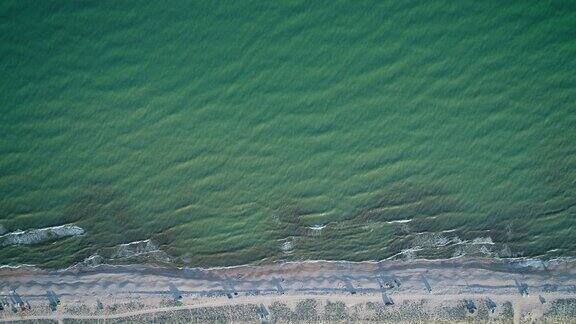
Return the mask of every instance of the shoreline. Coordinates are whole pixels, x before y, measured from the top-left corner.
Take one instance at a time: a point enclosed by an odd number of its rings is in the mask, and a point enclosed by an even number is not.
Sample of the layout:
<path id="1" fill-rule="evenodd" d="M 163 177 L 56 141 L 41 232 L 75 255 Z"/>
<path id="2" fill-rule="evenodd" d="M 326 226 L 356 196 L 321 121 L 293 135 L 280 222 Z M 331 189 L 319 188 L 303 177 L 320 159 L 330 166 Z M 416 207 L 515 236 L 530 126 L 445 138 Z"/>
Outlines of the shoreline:
<path id="1" fill-rule="evenodd" d="M 394 259 L 372 260 L 357 261 L 341 260 L 327 260 L 321 259 L 286 261 L 277 261 L 258 263 L 250 263 L 226 266 L 189 266 L 176 263 L 159 262 L 107 263 L 105 262 L 94 265 L 88 265 L 83 262 L 78 262 L 70 266 L 63 268 L 47 268 L 32 264 L 24 264 L 12 265 L 10 264 L 0 265 L 0 277 L 11 271 L 57 273 L 70 271 L 78 273 L 98 271 L 96 269 L 107 268 L 160 268 L 186 270 L 184 269 L 220 270 L 249 267 L 270 267 L 278 265 L 299 264 L 312 264 L 317 263 L 332 264 L 402 264 L 406 265 L 415 264 L 455 263 L 470 264 L 482 264 L 515 266 L 520 268 L 527 267 L 541 267 L 542 265 L 562 263 L 563 264 L 574 264 L 576 267 L 576 257 L 571 256 L 546 259 L 535 257 L 512 257 L 514 258 L 474 257 L 461 256 L 452 258 L 436 259 L 427 259 L 423 258 L 407 259 Z"/>
<path id="2" fill-rule="evenodd" d="M 282 322 L 282 312 L 303 313 L 297 309 L 313 304 L 315 310 L 302 322 L 328 320 L 337 304 L 341 315 L 351 322 L 394 318 L 399 321 L 456 320 L 500 321 L 559 320 L 576 312 L 576 262 L 572 260 L 529 260 L 453 259 L 448 260 L 390 261 L 372 262 L 308 261 L 212 268 L 183 268 L 142 265 L 100 265 L 92 268 L 51 270 L 32 268 L 0 268 L 0 298 L 13 298 L 12 289 L 31 309 L 13 311 L 5 309 L 0 312 L 0 322 L 19 320 L 60 320 L 111 321 L 139 317 L 145 322 L 163 316 L 185 316 L 187 321 L 194 321 L 205 312 L 225 317 L 226 321 L 258 321 L 260 306 L 269 314 L 265 319 Z M 51 310 L 48 292 L 52 292 L 62 301 Z"/>

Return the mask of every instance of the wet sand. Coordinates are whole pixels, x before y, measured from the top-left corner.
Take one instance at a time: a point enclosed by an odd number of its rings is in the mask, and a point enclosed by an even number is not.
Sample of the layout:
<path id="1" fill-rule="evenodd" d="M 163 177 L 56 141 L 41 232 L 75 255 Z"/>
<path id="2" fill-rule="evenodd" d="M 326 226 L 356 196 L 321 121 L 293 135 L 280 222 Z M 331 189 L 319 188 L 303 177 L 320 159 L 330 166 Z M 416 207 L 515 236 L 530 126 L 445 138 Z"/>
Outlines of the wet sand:
<path id="1" fill-rule="evenodd" d="M 557 322 L 576 321 L 576 269 L 574 261 L 522 262 L 456 259 L 439 261 L 393 261 L 352 263 L 319 261 L 313 262 L 278 263 L 270 265 L 204 269 L 183 269 L 133 265 L 127 266 L 102 266 L 51 271 L 30 268 L 0 269 L 0 296 L 13 305 L 19 296 L 25 307 L 6 306 L 0 312 L 0 321 L 29 320 L 71 322 L 113 322 L 124 321 L 159 322 L 168 318 L 176 322 L 252 322 L 269 321 L 332 322 L 337 321 L 362 322 L 465 321 L 528 322 L 542 320 Z"/>

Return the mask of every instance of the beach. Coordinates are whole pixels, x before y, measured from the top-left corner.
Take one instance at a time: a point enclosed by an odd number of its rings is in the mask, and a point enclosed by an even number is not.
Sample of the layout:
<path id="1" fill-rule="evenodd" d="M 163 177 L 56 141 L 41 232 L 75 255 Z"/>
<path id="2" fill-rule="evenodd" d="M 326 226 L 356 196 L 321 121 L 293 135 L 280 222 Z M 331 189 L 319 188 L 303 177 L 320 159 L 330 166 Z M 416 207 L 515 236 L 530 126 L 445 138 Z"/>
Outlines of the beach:
<path id="1" fill-rule="evenodd" d="M 505 2 L 493 0 L 449 3 L 436 0 L 400 2 L 296 1 L 262 4 L 258 2 L 208 2 L 142 3 L 132 0 L 85 3 L 42 3 L 7 0 L 1 2 L 0 49 L 2 64 L 0 138 L 0 236 L 0 265 L 32 264 L 45 268 L 64 268 L 97 254 L 111 259 L 119 246 L 149 239 L 180 266 L 209 267 L 302 260 L 383 260 L 391 258 L 446 259 L 455 257 L 544 258 L 576 257 L 576 182 L 575 43 L 576 2 Z"/>
<path id="2" fill-rule="evenodd" d="M 91 268 L 71 268 L 64 270 L 42 270 L 30 267 L 4 268 L 0 272 L 0 290 L 7 301 L 21 299 L 24 309 L 5 307 L 0 313 L 0 321 L 55 321 L 67 323 L 91 322 L 161 322 L 168 319 L 172 322 L 419 322 L 441 321 L 508 322 L 518 323 L 539 321 L 558 322 L 572 322 L 576 311 L 576 268 L 572 260 L 558 260 L 546 262 L 535 260 L 518 260 L 514 261 L 453 259 L 440 261 L 329 262 L 325 261 L 281 263 L 258 266 L 243 266 L 223 268 L 173 268 L 131 265 L 121 266 L 103 265 Z"/>

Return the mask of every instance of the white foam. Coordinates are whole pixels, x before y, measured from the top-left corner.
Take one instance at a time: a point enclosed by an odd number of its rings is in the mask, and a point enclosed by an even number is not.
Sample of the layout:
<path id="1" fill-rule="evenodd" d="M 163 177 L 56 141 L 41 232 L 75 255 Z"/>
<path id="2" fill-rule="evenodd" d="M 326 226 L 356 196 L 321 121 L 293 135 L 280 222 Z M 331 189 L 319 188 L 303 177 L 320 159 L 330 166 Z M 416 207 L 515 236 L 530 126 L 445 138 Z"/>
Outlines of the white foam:
<path id="1" fill-rule="evenodd" d="M 290 253 L 293 248 L 293 245 L 291 241 L 285 241 L 281 246 L 281 250 L 286 253 Z"/>
<path id="2" fill-rule="evenodd" d="M 385 222 L 388 224 L 399 224 L 408 223 L 412 221 L 412 219 L 402 219 L 400 220 L 395 220 Z"/>
<path id="3" fill-rule="evenodd" d="M 58 239 L 65 237 L 83 235 L 86 231 L 78 226 L 70 224 L 65 224 L 65 225 L 36 229 L 24 230 L 19 230 L 5 234 L 0 237 L 0 246 L 19 245 L 26 245 L 37 244 L 46 241 Z"/>
<path id="4" fill-rule="evenodd" d="M 469 243 L 472 244 L 476 244 L 489 245 L 493 245 L 495 244 L 491 238 L 492 237 L 481 237 L 471 240 L 473 241 Z"/>

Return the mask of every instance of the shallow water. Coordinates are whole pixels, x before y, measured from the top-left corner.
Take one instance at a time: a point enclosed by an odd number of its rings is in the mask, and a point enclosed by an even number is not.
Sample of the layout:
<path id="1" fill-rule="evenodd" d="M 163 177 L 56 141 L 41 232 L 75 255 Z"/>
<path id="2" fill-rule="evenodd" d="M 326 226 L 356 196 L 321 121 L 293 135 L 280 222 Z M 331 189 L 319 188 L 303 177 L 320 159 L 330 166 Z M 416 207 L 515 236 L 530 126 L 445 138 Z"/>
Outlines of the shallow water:
<path id="1" fill-rule="evenodd" d="M 575 1 L 506 3 L 495 1 L 446 3 L 442 1 L 380 2 L 329 1 L 272 3 L 227 1 L 181 3 L 118 1 L 51 2 L 3 1 L 0 7 L 0 223 L 11 231 L 73 223 L 85 228 L 87 234 L 36 246 L 0 248 L 0 264 L 29 263 L 55 267 L 78 261 L 113 245 L 150 238 L 182 263 L 208 266 L 279 260 L 322 259 L 364 260 L 397 257 L 443 258 L 468 254 L 499 256 L 576 256 L 576 76 L 576 5 Z M 470 244 L 474 238 L 490 239 L 493 244 Z"/>

